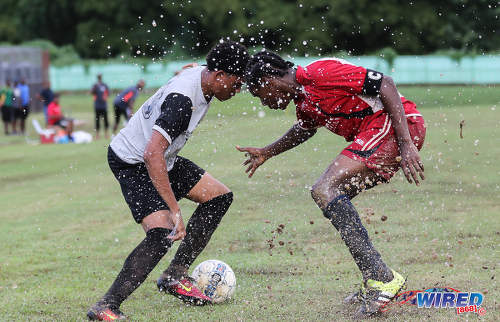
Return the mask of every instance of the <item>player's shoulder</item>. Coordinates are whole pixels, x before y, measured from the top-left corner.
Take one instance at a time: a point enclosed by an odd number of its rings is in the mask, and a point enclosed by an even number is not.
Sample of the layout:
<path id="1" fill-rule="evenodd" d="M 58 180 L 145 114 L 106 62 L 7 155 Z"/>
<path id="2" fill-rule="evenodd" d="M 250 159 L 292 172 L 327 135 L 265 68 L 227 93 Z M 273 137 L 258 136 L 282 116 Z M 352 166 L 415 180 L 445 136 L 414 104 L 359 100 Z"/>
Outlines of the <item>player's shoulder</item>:
<path id="1" fill-rule="evenodd" d="M 353 68 L 360 67 L 344 59 L 340 58 L 332 57 L 324 58 L 314 61 L 308 65 L 303 68 L 310 74 L 317 73 L 321 73 L 325 71 L 333 70 L 337 70 L 345 68 Z"/>
<path id="2" fill-rule="evenodd" d="M 193 106 L 193 102 L 189 94 L 185 91 L 183 91 L 167 84 L 158 89 L 156 93 L 147 100 L 144 104 L 150 106 L 152 105 L 159 109 L 162 109 L 162 106 L 177 106 L 181 107 L 188 106 Z"/>
<path id="3" fill-rule="evenodd" d="M 193 105 L 198 105 L 199 103 L 200 97 L 203 97 L 201 86 L 201 73 L 204 67 L 203 66 L 199 66 L 184 70 L 178 75 L 174 77 L 163 87 L 167 93 L 176 93 L 180 94 L 189 98 Z"/>

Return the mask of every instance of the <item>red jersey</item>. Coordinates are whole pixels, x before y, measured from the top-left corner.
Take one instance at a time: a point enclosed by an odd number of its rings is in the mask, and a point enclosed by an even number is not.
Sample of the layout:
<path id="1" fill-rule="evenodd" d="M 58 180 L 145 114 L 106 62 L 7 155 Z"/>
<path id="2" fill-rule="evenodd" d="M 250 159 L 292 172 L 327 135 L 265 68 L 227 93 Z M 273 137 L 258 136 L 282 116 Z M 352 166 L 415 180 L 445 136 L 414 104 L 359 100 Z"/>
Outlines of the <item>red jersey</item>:
<path id="1" fill-rule="evenodd" d="M 296 74 L 296 81 L 303 86 L 303 94 L 295 100 L 297 118 L 300 126 L 306 129 L 320 128 L 324 126 L 332 132 L 344 137 L 348 141 L 353 141 L 354 137 L 358 134 L 365 124 L 385 113 L 382 102 L 378 96 L 383 75 L 378 72 L 351 64 L 341 59 L 328 58 L 316 61 L 304 67 L 298 66 Z M 406 115 L 419 113 L 413 104 L 404 104 Z M 407 101 L 404 97 L 401 97 L 403 103 Z"/>
<path id="2" fill-rule="evenodd" d="M 60 105 L 56 103 L 54 101 L 49 104 L 47 109 L 48 119 L 48 123 L 49 125 L 53 125 L 63 118 L 63 116 Z"/>

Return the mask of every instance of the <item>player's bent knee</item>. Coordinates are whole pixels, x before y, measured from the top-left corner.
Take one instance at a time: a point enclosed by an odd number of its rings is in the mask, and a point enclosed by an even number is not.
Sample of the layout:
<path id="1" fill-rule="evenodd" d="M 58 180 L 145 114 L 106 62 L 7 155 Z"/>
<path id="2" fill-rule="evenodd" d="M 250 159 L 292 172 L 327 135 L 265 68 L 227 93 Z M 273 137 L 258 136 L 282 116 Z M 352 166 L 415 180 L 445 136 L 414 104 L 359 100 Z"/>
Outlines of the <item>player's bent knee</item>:
<path id="1" fill-rule="evenodd" d="M 232 199 L 233 193 L 231 191 L 228 187 L 223 184 L 219 184 L 221 185 L 217 188 L 217 195 L 215 197 L 227 194 L 231 194 L 231 201 Z"/>
<path id="2" fill-rule="evenodd" d="M 315 183 L 311 189 L 311 196 L 315 202 L 321 209 L 325 208 L 328 203 L 329 199 L 328 187 L 327 187 L 321 183 Z"/>
<path id="3" fill-rule="evenodd" d="M 234 198 L 233 192 L 228 189 L 228 192 L 221 194 L 218 195 L 205 203 L 203 204 L 207 204 L 210 203 L 225 208 L 229 208 L 233 201 L 233 196 Z"/>
<path id="4" fill-rule="evenodd" d="M 160 210 L 149 215 L 142 219 L 141 224 L 145 232 L 147 232 L 155 228 L 159 228 L 172 229 L 175 225 L 169 212 L 169 210 Z"/>
<path id="5" fill-rule="evenodd" d="M 325 208 L 323 212 L 324 216 L 328 219 L 333 223 L 336 228 L 340 222 L 344 220 L 343 216 L 344 216 L 346 212 L 346 208 L 348 208 L 350 204 L 350 200 L 349 196 L 345 195 L 338 195 L 333 198 L 328 204 L 326 208 Z"/>
<path id="6" fill-rule="evenodd" d="M 199 205 L 198 209 L 195 212 L 191 218 L 196 217 L 195 220 L 198 220 L 202 222 L 206 225 L 206 228 L 210 228 L 215 229 L 219 224 L 225 214 L 229 208 L 233 200 L 233 194 L 230 190 L 230 192 L 218 196 L 210 200 Z"/>
<path id="7" fill-rule="evenodd" d="M 146 238 L 147 242 L 149 245 L 148 246 L 152 247 L 155 245 L 160 245 L 168 249 L 172 244 L 173 243 L 172 239 L 168 238 L 169 234 L 173 231 L 170 229 L 161 227 L 157 227 L 151 229 L 146 232 Z"/>

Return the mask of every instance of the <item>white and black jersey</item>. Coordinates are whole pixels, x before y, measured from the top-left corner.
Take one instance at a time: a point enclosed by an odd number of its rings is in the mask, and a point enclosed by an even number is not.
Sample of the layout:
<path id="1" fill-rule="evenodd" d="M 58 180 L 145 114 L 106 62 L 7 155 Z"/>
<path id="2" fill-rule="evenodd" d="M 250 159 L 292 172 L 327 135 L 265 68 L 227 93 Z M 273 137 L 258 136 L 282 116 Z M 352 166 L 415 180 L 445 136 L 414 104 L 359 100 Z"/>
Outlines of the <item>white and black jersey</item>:
<path id="1" fill-rule="evenodd" d="M 173 78 L 144 103 L 128 122 L 127 126 L 120 131 L 112 141 L 110 145 L 112 149 L 120 159 L 129 164 L 144 163 L 143 155 L 146 147 L 152 135 L 153 130 L 157 131 L 163 135 L 170 145 L 165 152 L 165 157 L 169 171 L 173 168 L 177 154 L 182 148 L 208 110 L 209 104 L 204 97 L 201 86 L 201 73 L 204 67 L 200 66 L 185 70 Z"/>

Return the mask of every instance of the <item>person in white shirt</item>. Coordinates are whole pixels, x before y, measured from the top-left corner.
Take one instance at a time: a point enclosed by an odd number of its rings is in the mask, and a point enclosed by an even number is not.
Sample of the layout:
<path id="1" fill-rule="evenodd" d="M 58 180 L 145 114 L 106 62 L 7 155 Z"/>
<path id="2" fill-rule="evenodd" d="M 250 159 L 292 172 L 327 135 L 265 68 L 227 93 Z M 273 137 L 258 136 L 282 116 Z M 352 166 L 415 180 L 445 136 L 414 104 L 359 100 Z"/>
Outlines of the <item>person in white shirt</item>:
<path id="1" fill-rule="evenodd" d="M 228 100 L 240 91 L 246 64 L 249 58 L 246 48 L 237 42 L 222 41 L 211 49 L 206 59 L 207 64 L 186 69 L 174 77 L 143 104 L 126 125 L 113 139 L 108 150 L 108 161 L 111 169 L 121 186 L 122 192 L 136 222 L 141 224 L 146 234 L 145 239 L 130 253 L 115 281 L 105 295 L 86 314 L 91 320 L 116 319 L 127 318 L 119 309 L 121 304 L 146 278 L 176 240 L 182 240 L 170 265 L 157 281 L 158 288 L 192 304 L 199 305 L 210 303 L 210 299 L 193 285 L 187 273 L 189 267 L 205 247 L 232 202 L 233 194 L 227 187 L 191 161 L 177 155 L 204 117 L 214 96 L 221 101 Z M 177 201 L 185 197 L 199 204 L 188 222 L 185 226 Z"/>

